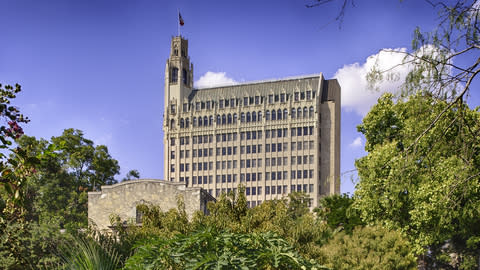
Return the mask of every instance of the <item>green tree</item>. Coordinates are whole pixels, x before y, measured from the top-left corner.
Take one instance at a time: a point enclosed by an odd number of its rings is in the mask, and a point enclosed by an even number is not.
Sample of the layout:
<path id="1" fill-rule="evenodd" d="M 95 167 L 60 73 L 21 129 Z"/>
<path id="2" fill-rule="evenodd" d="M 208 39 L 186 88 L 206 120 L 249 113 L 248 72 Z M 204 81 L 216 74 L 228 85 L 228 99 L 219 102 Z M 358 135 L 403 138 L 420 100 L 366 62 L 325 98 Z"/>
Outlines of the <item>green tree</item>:
<path id="1" fill-rule="evenodd" d="M 412 251 L 412 247 L 408 240 L 397 231 L 391 231 L 379 226 L 370 227 L 356 227 L 350 235 L 345 232 L 341 232 L 337 234 L 325 245 L 321 247 L 322 258 L 321 262 L 327 266 L 337 270 L 358 270 L 362 269 L 383 270 L 417 269 L 416 259 Z"/>
<path id="2" fill-rule="evenodd" d="M 31 153 L 37 157 L 40 162 L 37 168 L 37 174 L 30 179 L 30 185 L 35 191 L 33 200 L 35 204 L 35 212 L 40 222 L 52 222 L 57 223 L 63 228 L 78 228 L 87 226 L 87 192 L 97 189 L 102 185 L 116 183 L 114 176 L 119 173 L 119 166 L 117 161 L 111 157 L 105 145 L 94 146 L 92 141 L 85 138 L 80 130 L 66 129 L 61 136 L 51 138 L 50 142 L 43 139 L 38 140 L 34 137 L 24 136 L 18 140 L 18 145 L 23 148 L 31 149 Z"/>
<path id="3" fill-rule="evenodd" d="M 210 226 L 199 231 L 185 235 L 181 234 L 169 240 L 153 237 L 145 240 L 137 246 L 135 254 L 127 260 L 125 269 L 242 269 L 326 269 L 312 260 L 308 260 L 299 255 L 287 241 L 272 232 L 262 233 L 248 233 L 250 234 L 217 231 Z"/>
<path id="4" fill-rule="evenodd" d="M 319 219 L 326 222 L 331 229 L 332 230 L 344 230 L 348 234 L 352 234 L 354 227 L 366 225 L 361 220 L 359 212 L 352 206 L 354 202 L 354 198 L 348 196 L 348 194 L 341 194 L 343 195 L 333 194 L 335 195 L 326 196 L 320 199 L 319 206 L 313 211 L 316 212 Z"/>
<path id="5" fill-rule="evenodd" d="M 355 162 L 360 178 L 355 195 L 355 207 L 360 211 L 362 219 L 370 224 L 379 223 L 390 229 L 397 229 L 407 234 L 417 255 L 426 254 L 437 266 L 443 261 L 448 252 L 456 252 L 460 257 L 459 264 L 476 261 L 471 258 L 478 258 L 477 252 L 480 233 L 480 155 L 479 137 L 480 133 L 480 113 L 476 110 L 472 111 L 465 105 L 461 103 L 452 108 L 448 102 L 434 98 L 430 95 L 415 95 L 404 101 L 393 102 L 393 96 L 387 94 L 380 98 L 378 104 L 372 108 L 358 128 L 367 138 L 366 148 L 369 154 Z M 430 128 L 433 119 L 444 110 L 443 117 Z M 444 249 L 445 244 L 451 246 L 449 250 Z M 407 149 L 406 145 L 415 145 Z M 430 132 L 424 133 L 428 127 Z M 419 141 L 419 134 L 423 134 Z"/>
<path id="6" fill-rule="evenodd" d="M 126 181 L 134 179 L 138 179 L 140 178 L 140 174 L 138 170 L 131 170 L 126 174 L 125 178 L 122 179 L 122 181 Z"/>
<path id="7" fill-rule="evenodd" d="M 7 220 L 24 219 L 27 209 L 30 207 L 28 198 L 27 179 L 34 171 L 34 166 L 37 159 L 28 157 L 27 150 L 19 147 L 14 147 L 14 142 L 23 135 L 23 130 L 20 124 L 29 122 L 28 118 L 24 117 L 16 106 L 11 105 L 11 102 L 21 90 L 21 86 L 17 84 L 14 86 L 0 84 L 0 116 L 8 125 L 0 125 L 0 211 L 0 222 Z"/>

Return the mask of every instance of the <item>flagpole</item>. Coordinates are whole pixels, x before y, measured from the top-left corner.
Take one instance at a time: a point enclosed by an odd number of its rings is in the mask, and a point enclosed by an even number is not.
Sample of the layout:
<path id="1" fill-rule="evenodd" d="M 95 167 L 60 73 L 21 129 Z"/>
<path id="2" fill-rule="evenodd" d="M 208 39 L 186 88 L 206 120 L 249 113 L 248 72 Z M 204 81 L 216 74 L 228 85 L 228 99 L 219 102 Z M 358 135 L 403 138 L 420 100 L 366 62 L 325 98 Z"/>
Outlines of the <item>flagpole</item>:
<path id="1" fill-rule="evenodd" d="M 177 22 L 178 36 L 180 36 L 180 25 L 179 21 Z M 177 17 L 179 17 L 179 13 L 180 15 L 179 10 L 177 7 Z M 176 19 L 179 20 L 179 18 Z"/>

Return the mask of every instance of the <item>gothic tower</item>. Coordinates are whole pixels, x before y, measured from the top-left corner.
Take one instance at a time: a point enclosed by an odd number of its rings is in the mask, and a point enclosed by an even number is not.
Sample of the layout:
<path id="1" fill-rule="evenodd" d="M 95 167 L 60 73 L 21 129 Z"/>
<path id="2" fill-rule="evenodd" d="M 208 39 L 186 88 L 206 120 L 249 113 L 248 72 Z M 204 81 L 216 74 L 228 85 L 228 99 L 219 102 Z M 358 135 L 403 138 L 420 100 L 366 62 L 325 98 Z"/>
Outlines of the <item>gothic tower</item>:
<path id="1" fill-rule="evenodd" d="M 181 36 L 172 37 L 170 56 L 166 63 L 165 75 L 164 120 L 163 128 L 165 136 L 164 147 L 164 157 L 166 161 L 169 157 L 170 149 L 168 141 L 169 139 L 167 135 L 177 128 L 178 122 L 178 116 L 182 108 L 183 104 L 188 104 L 188 98 L 193 88 L 193 64 L 191 64 L 188 54 L 188 41 Z M 169 168 L 165 168 L 164 178 L 170 180 Z"/>
<path id="2" fill-rule="evenodd" d="M 167 61 L 165 71 L 165 115 L 166 117 L 174 113 L 188 96 L 193 88 L 193 64 L 190 64 L 190 60 L 188 54 L 188 40 L 184 39 L 180 36 L 172 37 L 171 46 L 170 58 Z"/>

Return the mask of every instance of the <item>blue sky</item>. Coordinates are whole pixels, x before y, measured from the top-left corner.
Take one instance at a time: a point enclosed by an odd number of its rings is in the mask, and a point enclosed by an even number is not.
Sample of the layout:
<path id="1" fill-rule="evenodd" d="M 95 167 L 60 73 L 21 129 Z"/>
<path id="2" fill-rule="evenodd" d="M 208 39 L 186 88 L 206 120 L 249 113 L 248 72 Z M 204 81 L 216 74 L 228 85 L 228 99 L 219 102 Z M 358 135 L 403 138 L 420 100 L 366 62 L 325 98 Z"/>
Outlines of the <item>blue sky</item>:
<path id="1" fill-rule="evenodd" d="M 139 170 L 142 178 L 163 178 L 162 117 L 165 61 L 168 57 L 171 37 L 177 35 L 178 9 L 186 22 L 180 31 L 189 41 L 189 54 L 194 66 L 194 80 L 204 77 L 202 83 L 213 83 L 219 79 L 241 82 L 317 73 L 322 72 L 326 78 L 338 77 L 343 89 L 342 128 L 342 173 L 354 169 L 354 160 L 366 154 L 363 150 L 364 139 L 355 129 L 378 94 L 368 93 L 362 81 L 368 63 L 367 58 L 386 48 L 410 48 L 414 27 L 419 26 L 425 30 L 431 30 L 437 22 L 436 13 L 426 1 L 411 0 L 355 1 L 355 7 L 349 6 L 342 24 L 333 21 L 339 11 L 341 1 L 314 8 L 305 8 L 311 1 L 294 0 L 258 1 L 227 1 L 91 0 L 0 0 L 0 83 L 21 84 L 23 91 L 14 102 L 32 120 L 24 129 L 28 135 L 49 139 L 62 133 L 63 129 L 72 127 L 84 131 L 87 138 L 108 146 L 111 155 L 119 161 L 122 171 L 119 180 L 131 169 Z M 355 174 L 343 174 L 341 191 L 353 193 Z M 473 91 L 469 102 L 473 107 L 480 104 L 478 96 Z M 395 61 L 395 56 L 383 55 L 386 62 Z M 387 84 L 384 88 L 395 88 L 396 84 Z"/>

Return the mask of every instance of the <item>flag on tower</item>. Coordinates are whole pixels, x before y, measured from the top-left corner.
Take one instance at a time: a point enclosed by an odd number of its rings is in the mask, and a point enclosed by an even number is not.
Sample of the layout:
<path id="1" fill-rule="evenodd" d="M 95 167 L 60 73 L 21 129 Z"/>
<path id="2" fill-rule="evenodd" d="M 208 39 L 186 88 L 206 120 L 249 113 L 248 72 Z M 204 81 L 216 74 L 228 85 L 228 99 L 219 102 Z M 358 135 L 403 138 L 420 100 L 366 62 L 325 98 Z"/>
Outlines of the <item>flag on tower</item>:
<path id="1" fill-rule="evenodd" d="M 184 25 L 184 21 L 179 11 L 178 15 L 179 13 L 179 22 L 180 26 L 183 26 Z"/>

